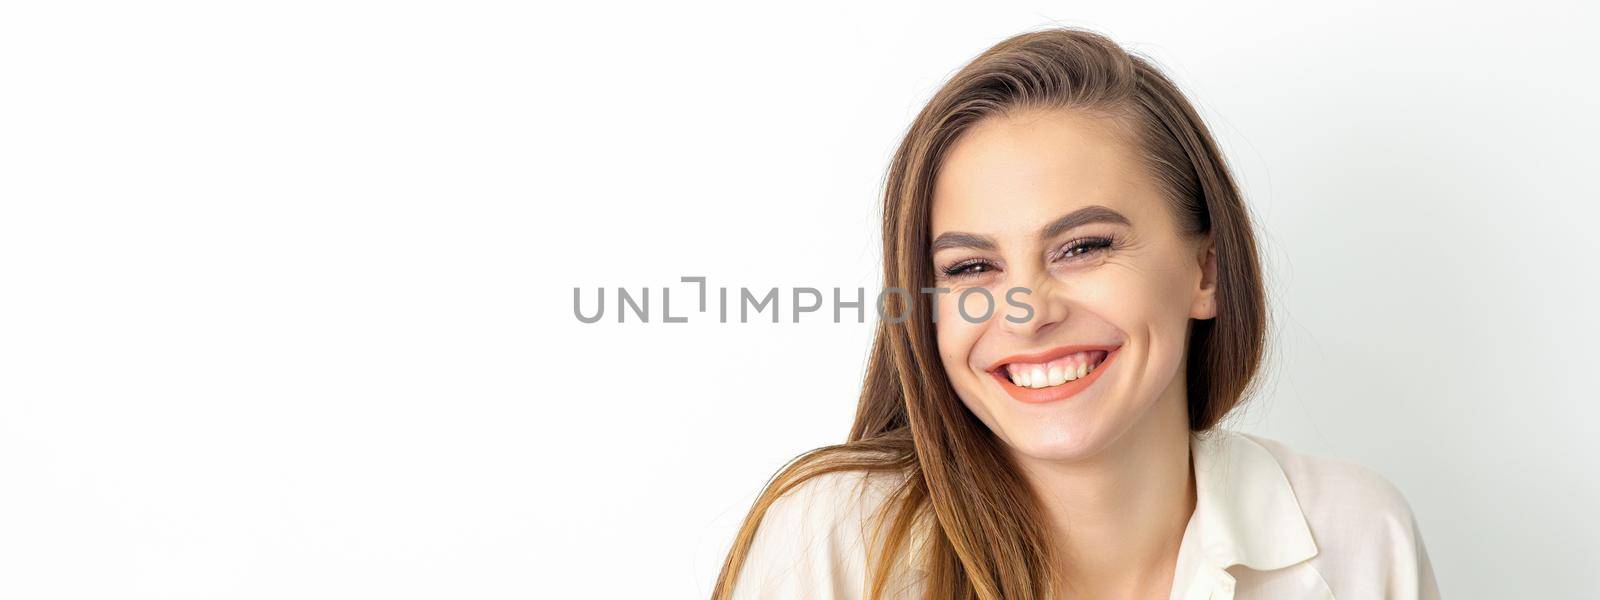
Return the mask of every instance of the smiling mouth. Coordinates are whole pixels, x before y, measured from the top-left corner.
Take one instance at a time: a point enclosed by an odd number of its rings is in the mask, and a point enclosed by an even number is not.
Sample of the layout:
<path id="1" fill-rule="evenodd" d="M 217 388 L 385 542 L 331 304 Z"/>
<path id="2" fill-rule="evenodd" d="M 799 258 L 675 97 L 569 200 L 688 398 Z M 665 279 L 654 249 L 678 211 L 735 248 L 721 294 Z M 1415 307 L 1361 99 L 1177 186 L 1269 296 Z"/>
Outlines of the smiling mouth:
<path id="1" fill-rule="evenodd" d="M 1068 346 L 1030 355 L 1016 356 L 1005 359 L 988 370 L 1007 393 L 1017 400 L 1029 403 L 1044 403 L 1066 399 L 1089 387 L 1117 356 L 1121 346 Z"/>
<path id="2" fill-rule="evenodd" d="M 1003 372 L 1012 384 L 1020 387 L 1038 389 L 1057 386 L 1085 377 L 1103 362 L 1108 353 L 1101 350 L 1092 350 L 1073 353 L 1050 361 L 1037 363 L 1018 362 L 1002 365 Z"/>

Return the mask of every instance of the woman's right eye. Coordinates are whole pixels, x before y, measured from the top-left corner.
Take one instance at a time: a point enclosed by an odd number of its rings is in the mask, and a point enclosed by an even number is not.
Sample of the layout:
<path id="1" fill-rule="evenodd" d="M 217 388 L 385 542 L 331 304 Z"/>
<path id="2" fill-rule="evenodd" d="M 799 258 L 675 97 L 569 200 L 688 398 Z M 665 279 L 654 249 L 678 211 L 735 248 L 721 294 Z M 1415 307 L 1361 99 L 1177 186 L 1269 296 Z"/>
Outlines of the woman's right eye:
<path id="1" fill-rule="evenodd" d="M 978 275 L 994 270 L 994 266 L 987 261 L 981 260 L 971 260 L 957 263 L 944 268 L 940 271 L 947 277 L 969 277 Z"/>

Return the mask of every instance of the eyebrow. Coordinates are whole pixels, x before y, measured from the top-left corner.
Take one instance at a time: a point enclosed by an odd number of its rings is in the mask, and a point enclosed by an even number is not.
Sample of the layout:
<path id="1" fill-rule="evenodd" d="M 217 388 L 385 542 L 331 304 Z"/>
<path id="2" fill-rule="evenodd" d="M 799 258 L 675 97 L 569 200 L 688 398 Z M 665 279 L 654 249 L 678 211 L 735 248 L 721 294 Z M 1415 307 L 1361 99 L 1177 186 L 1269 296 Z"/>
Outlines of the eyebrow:
<path id="1" fill-rule="evenodd" d="M 1081 226 L 1093 223 L 1107 223 L 1131 226 L 1131 222 L 1121 213 L 1101 205 L 1092 205 L 1078 209 L 1056 219 L 1039 230 L 1038 239 L 1048 239 Z M 993 239 L 987 236 L 963 232 L 946 232 L 939 235 L 932 243 L 931 252 L 935 253 L 943 249 L 964 248 L 991 251 L 995 249 L 996 245 Z"/>

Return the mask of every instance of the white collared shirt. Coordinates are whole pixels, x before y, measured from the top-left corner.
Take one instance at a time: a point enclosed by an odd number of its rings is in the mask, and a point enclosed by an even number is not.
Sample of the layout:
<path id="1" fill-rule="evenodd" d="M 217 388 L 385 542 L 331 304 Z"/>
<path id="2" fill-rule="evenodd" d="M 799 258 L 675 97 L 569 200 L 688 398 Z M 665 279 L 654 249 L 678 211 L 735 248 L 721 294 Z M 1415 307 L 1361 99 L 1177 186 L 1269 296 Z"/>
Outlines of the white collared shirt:
<path id="1" fill-rule="evenodd" d="M 1190 436 L 1198 502 L 1182 537 L 1170 600 L 1343 599 L 1438 599 L 1439 593 L 1423 541 L 1408 504 L 1396 487 L 1376 472 L 1345 461 L 1297 453 L 1280 442 L 1245 433 L 1218 429 Z M 891 475 L 847 472 L 822 475 L 802 484 L 776 501 L 764 516 L 734 590 L 735 599 L 863 599 L 867 582 L 866 546 L 872 514 L 898 480 Z M 920 572 L 913 567 L 904 569 L 891 584 L 891 598 L 921 598 Z M 912 554 L 921 554 L 922 540 L 913 537 Z"/>

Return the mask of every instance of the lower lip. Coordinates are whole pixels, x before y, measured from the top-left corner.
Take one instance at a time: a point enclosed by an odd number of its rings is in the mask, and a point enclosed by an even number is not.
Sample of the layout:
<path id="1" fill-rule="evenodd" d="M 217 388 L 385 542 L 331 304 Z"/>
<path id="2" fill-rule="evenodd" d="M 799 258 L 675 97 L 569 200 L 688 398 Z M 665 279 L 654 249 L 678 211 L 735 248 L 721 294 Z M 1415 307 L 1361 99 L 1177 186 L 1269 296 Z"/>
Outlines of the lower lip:
<path id="1" fill-rule="evenodd" d="M 1071 397 L 1092 385 L 1111 364 L 1120 353 L 1120 348 L 1107 354 L 1106 358 L 1092 371 L 1084 377 L 1060 385 L 1037 389 L 1017 386 L 1002 374 L 1003 369 L 991 373 L 1010 396 L 1019 401 L 1026 403 L 1039 404 L 1060 401 Z"/>

